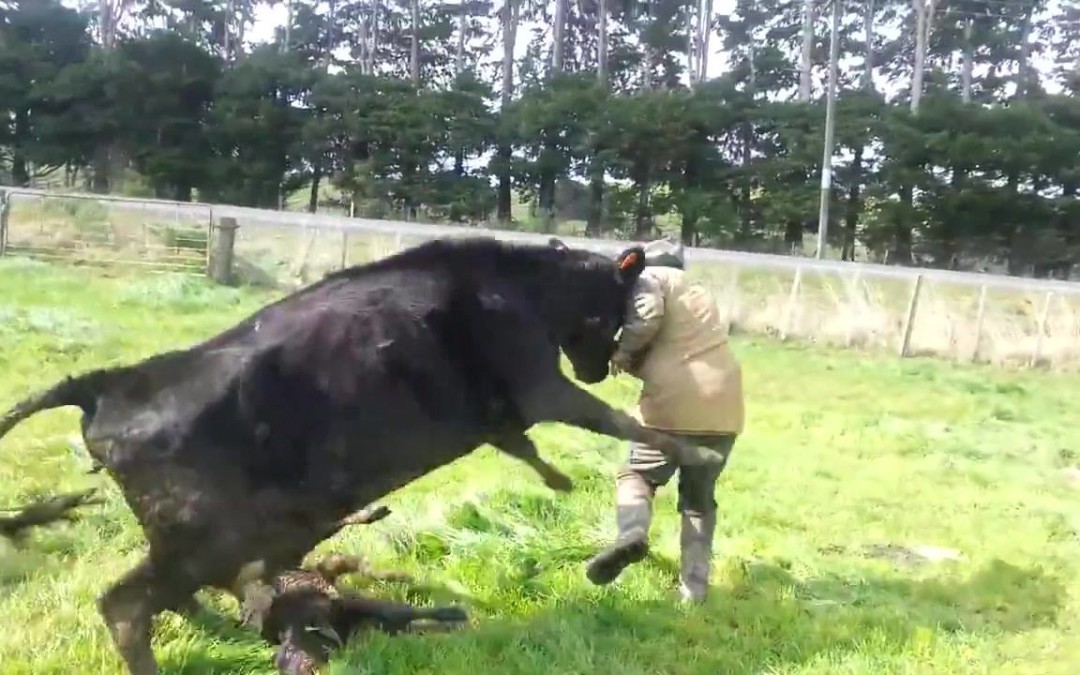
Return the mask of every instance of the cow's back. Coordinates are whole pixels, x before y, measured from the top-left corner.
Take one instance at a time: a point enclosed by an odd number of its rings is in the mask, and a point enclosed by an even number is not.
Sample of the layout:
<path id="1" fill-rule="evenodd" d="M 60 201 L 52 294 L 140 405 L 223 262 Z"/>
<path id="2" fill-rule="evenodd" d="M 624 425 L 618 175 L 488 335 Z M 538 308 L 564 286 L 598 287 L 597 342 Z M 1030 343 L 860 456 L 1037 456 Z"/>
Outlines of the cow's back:
<path id="1" fill-rule="evenodd" d="M 248 334 L 237 335 L 236 344 L 246 344 L 252 353 L 230 383 L 230 392 L 193 424 L 196 434 L 208 440 L 191 448 L 214 448 L 195 460 L 248 482 L 254 489 L 269 486 L 327 496 L 351 494 L 361 487 L 375 498 L 471 450 L 483 438 L 484 400 L 461 348 L 468 323 L 472 293 L 441 268 L 423 270 L 385 270 L 364 277 L 339 280 L 257 318 Z M 235 420 L 234 428 L 226 430 L 218 420 Z"/>

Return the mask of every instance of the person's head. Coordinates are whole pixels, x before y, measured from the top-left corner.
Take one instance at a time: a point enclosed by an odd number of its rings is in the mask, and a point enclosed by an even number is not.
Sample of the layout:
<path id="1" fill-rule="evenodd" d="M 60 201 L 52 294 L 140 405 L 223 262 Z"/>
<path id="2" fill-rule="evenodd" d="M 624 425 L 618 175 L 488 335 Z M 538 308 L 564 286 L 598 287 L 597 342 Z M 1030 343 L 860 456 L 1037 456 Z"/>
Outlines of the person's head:
<path id="1" fill-rule="evenodd" d="M 685 255 L 683 243 L 664 238 L 648 242 L 643 248 L 645 255 L 645 266 L 661 266 L 677 268 L 681 270 L 685 270 Z"/>

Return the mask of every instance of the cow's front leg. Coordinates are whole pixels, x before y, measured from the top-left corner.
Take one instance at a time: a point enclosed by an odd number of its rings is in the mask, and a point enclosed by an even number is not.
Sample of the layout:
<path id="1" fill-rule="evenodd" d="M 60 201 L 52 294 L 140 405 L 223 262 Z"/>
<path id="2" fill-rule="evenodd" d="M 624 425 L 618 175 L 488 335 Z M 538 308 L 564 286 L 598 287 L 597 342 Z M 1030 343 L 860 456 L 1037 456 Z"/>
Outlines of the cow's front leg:
<path id="1" fill-rule="evenodd" d="M 573 481 L 556 467 L 540 457 L 538 449 L 530 438 L 523 433 L 505 433 L 488 442 L 493 446 L 505 453 L 522 461 L 538 473 L 549 488 L 562 492 L 571 492 L 573 488 Z"/>
<path id="2" fill-rule="evenodd" d="M 644 427 L 626 413 L 614 409 L 587 391 L 578 387 L 560 375 L 546 380 L 522 393 L 519 398 L 518 409 L 528 425 L 544 422 L 559 422 L 576 426 L 598 433 L 622 439 L 641 443 L 657 448 L 672 460 L 682 466 L 723 465 L 726 459 L 721 455 L 682 441 L 676 437 L 660 431 Z"/>

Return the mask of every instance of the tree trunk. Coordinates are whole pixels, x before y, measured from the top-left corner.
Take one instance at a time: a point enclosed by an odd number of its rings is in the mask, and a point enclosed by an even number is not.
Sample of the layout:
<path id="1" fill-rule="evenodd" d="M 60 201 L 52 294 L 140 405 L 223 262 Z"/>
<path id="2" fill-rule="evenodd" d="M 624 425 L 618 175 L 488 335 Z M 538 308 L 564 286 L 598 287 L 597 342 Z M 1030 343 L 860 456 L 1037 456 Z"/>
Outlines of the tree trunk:
<path id="1" fill-rule="evenodd" d="M 513 76 L 514 52 L 520 0 L 506 0 L 502 11 L 503 47 L 501 108 L 505 110 L 511 102 L 513 91 Z M 509 139 L 504 138 L 500 141 L 497 154 L 500 160 L 497 200 L 497 220 L 503 224 L 508 224 L 512 221 L 511 168 L 512 150 Z"/>
<path id="2" fill-rule="evenodd" d="M 538 198 L 542 231 L 549 233 L 554 231 L 555 225 L 555 207 L 556 185 L 557 176 L 553 170 L 545 169 L 541 174 Z M 567 0 L 555 0 L 555 12 L 553 32 L 553 45 L 551 69 L 548 77 L 560 75 L 564 67 L 565 31 Z M 552 154 L 558 153 L 558 149 L 549 143 L 544 145 L 547 153 Z"/>
<path id="3" fill-rule="evenodd" d="M 685 246 L 694 246 L 697 238 L 697 225 L 698 217 L 696 212 L 688 211 L 682 212 L 682 218 L 680 230 L 680 239 Z"/>
<path id="4" fill-rule="evenodd" d="M 698 28 L 700 53 L 698 60 L 698 66 L 699 70 L 698 81 L 704 81 L 707 77 L 710 38 L 712 33 L 711 18 L 713 14 L 714 4 L 714 0 L 705 0 L 704 10 L 701 15 Z"/>
<path id="5" fill-rule="evenodd" d="M 463 0 L 459 9 L 457 44 L 455 58 L 455 76 L 460 77 L 465 68 L 465 49 L 468 30 L 468 14 L 466 1 Z"/>
<path id="6" fill-rule="evenodd" d="M 897 209 L 894 224 L 893 238 L 891 250 L 890 262 L 899 265 L 910 265 L 912 258 L 912 225 L 910 221 L 910 216 L 913 211 L 913 190 L 909 183 L 900 187 L 900 198 L 901 208 Z"/>
<path id="7" fill-rule="evenodd" d="M 863 159 L 865 148 L 862 143 L 857 143 L 853 149 L 852 175 L 848 193 L 847 206 L 844 218 L 844 229 L 842 239 L 841 260 L 854 261 L 858 222 L 861 216 L 862 204 L 861 194 L 864 177 Z M 875 7 L 874 0 L 867 0 L 864 9 L 863 19 L 864 39 L 864 61 L 861 85 L 865 93 L 870 94 L 874 93 L 873 70 L 873 47 Z"/>
<path id="8" fill-rule="evenodd" d="M 651 238 L 653 226 L 650 210 L 650 198 L 652 182 L 651 177 L 651 166 L 639 167 L 638 174 L 640 178 L 637 182 L 638 192 L 638 198 L 635 213 L 635 236 L 638 240 Z"/>
<path id="9" fill-rule="evenodd" d="M 963 59 L 961 79 L 961 99 L 963 103 L 967 104 L 971 102 L 972 96 L 972 88 L 974 57 L 973 33 L 974 23 L 971 17 L 966 19 L 963 36 Z"/>
<path id="10" fill-rule="evenodd" d="M 589 167 L 590 182 L 589 187 L 589 205 L 586 226 L 586 236 L 600 236 L 604 214 L 604 205 L 605 185 L 604 181 L 605 169 L 599 157 L 601 149 L 595 140 L 592 145 L 592 154 Z M 608 86 L 607 79 L 607 59 L 608 45 L 607 22 L 607 0 L 598 0 L 597 25 L 598 38 L 597 43 L 597 74 L 599 86 L 606 91 Z"/>
<path id="11" fill-rule="evenodd" d="M 1016 98 L 1021 99 L 1026 98 L 1028 93 L 1030 77 L 1030 56 L 1031 46 L 1030 41 L 1031 19 L 1030 13 L 1026 13 L 1023 18 L 1021 29 L 1016 87 Z"/>
<path id="12" fill-rule="evenodd" d="M 309 194 L 308 207 L 307 209 L 309 213 L 316 213 L 318 207 L 319 191 L 323 172 L 321 166 L 314 167 L 311 185 Z"/>
<path id="13" fill-rule="evenodd" d="M 800 79 L 799 84 L 799 101 L 806 103 L 811 102 L 812 86 L 812 50 L 814 38 L 814 0 L 804 0 L 802 15 L 802 38 L 799 68 Z"/>
<path id="14" fill-rule="evenodd" d="M 110 189 L 110 158 L 109 145 L 111 145 L 111 141 L 106 141 L 96 149 L 92 163 L 92 192 L 99 194 L 107 194 Z"/>
<path id="15" fill-rule="evenodd" d="M 555 0 L 555 10 L 553 32 L 552 65 L 553 72 L 560 72 L 563 70 L 565 46 L 565 32 L 567 8 L 567 4 L 568 0 Z"/>
<path id="16" fill-rule="evenodd" d="M 643 89 L 647 91 L 653 88 L 654 51 L 652 47 L 648 42 L 643 40 L 643 54 L 644 58 L 642 63 Z M 645 7 L 646 15 L 646 26 L 651 27 L 653 23 L 653 7 L 652 3 L 646 3 Z"/>
<path id="17" fill-rule="evenodd" d="M 932 16 L 937 0 L 912 0 L 916 20 L 915 31 L 915 49 L 913 57 L 913 72 L 910 99 L 910 108 L 912 113 L 917 113 L 922 97 L 926 55 L 928 39 L 932 23 Z"/>
<path id="18" fill-rule="evenodd" d="M 600 236 L 602 232 L 605 187 L 604 180 L 604 173 L 599 160 L 594 157 L 590 168 L 589 203 L 588 214 L 586 224 L 586 236 Z"/>
<path id="19" fill-rule="evenodd" d="M 855 147 L 852 165 L 852 176 L 848 196 L 841 256 L 841 260 L 855 261 L 855 246 L 858 220 L 861 213 L 861 186 L 863 178 L 863 159 L 864 147 L 860 144 Z"/>
<path id="20" fill-rule="evenodd" d="M 697 34 L 695 28 L 694 14 L 692 10 L 693 4 L 688 3 L 686 7 L 685 15 L 686 48 L 688 81 L 691 88 L 696 85 L 698 72 L 696 61 L 698 55 L 697 44 Z"/>
<path id="21" fill-rule="evenodd" d="M 16 111 L 15 118 L 14 141 L 11 160 L 12 166 L 11 172 L 13 184 L 20 187 L 28 187 L 30 182 L 29 167 L 25 149 L 30 140 L 30 122 L 29 111 L 23 107 Z"/>
<path id="22" fill-rule="evenodd" d="M 606 89 L 607 85 L 608 54 L 607 9 L 607 0 L 598 0 L 599 5 L 597 21 L 598 25 L 597 64 L 597 71 L 599 84 Z"/>
<path id="23" fill-rule="evenodd" d="M 420 87 L 420 40 L 419 36 L 420 28 L 420 19 L 419 0 L 410 0 L 411 10 L 411 44 L 410 73 L 412 82 L 415 87 Z"/>
<path id="24" fill-rule="evenodd" d="M 868 93 L 874 92 L 873 77 L 873 69 L 874 65 L 873 54 L 873 34 L 875 11 L 875 4 L 874 0 L 866 0 L 864 14 L 864 68 L 862 78 L 862 88 Z"/>
<path id="25" fill-rule="evenodd" d="M 380 8 L 380 0 L 374 0 L 372 3 L 369 30 L 368 46 L 364 71 L 368 74 L 374 74 L 375 70 L 376 54 L 378 46 L 378 33 L 379 25 L 378 20 Z"/>

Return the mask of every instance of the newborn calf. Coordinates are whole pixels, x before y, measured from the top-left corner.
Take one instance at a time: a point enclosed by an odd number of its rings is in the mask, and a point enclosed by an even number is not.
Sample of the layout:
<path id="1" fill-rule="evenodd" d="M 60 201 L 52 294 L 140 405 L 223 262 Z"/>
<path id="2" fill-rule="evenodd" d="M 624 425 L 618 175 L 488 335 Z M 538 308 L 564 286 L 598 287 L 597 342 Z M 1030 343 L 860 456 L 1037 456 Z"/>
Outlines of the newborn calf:
<path id="1" fill-rule="evenodd" d="M 361 572 L 370 577 L 408 579 L 402 575 L 372 572 L 361 557 L 334 554 L 316 564 L 314 569 L 299 569 L 280 574 L 272 582 L 272 595 L 263 596 L 269 603 L 248 608 L 253 623 L 259 627 L 263 639 L 279 646 L 275 656 L 275 665 L 281 675 L 314 675 L 319 665 L 327 663 L 333 650 L 342 647 L 349 638 L 359 631 L 375 628 L 391 634 L 412 629 L 413 622 L 424 619 L 448 623 L 467 622 L 467 613 L 456 607 L 419 608 L 408 604 L 367 598 L 357 593 L 338 589 L 334 583 L 342 575 Z"/>

